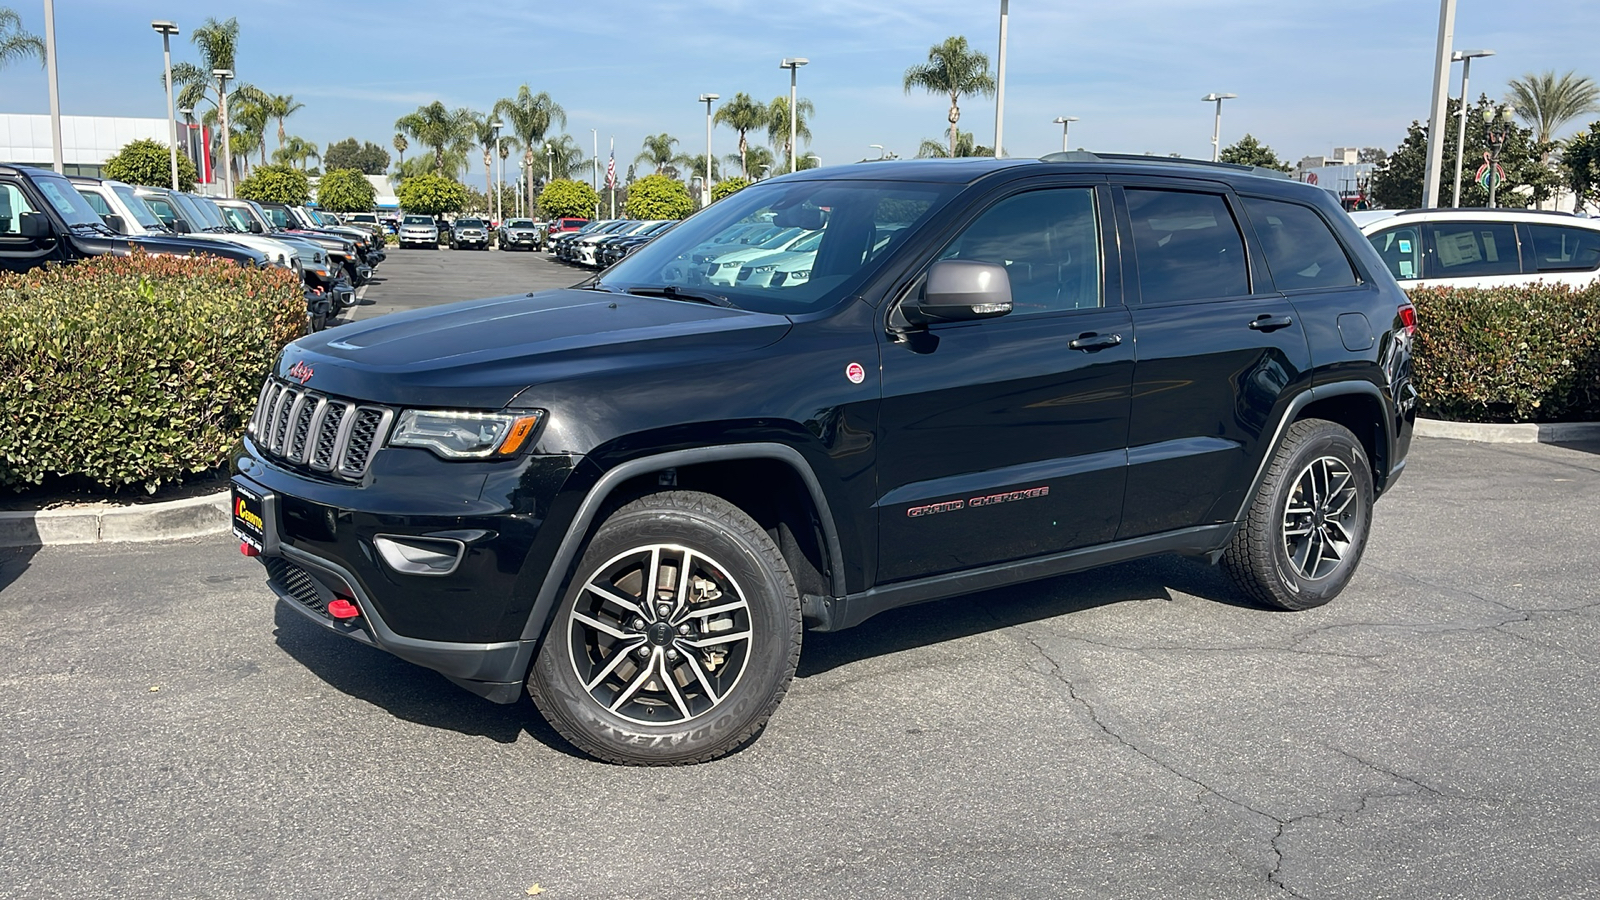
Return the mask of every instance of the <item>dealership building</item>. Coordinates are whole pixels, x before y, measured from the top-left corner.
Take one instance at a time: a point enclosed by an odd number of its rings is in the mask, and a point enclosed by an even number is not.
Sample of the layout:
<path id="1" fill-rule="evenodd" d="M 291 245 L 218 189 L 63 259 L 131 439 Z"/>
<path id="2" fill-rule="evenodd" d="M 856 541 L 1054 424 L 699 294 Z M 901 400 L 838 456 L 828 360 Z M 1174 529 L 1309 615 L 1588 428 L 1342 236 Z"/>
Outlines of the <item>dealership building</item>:
<path id="1" fill-rule="evenodd" d="M 61 122 L 64 168 L 66 174 L 99 177 L 104 163 L 130 141 L 149 139 L 165 145 L 169 139 L 169 125 L 167 119 L 62 115 Z M 49 169 L 53 167 L 53 147 L 49 115 L 0 114 L 0 161 Z"/>

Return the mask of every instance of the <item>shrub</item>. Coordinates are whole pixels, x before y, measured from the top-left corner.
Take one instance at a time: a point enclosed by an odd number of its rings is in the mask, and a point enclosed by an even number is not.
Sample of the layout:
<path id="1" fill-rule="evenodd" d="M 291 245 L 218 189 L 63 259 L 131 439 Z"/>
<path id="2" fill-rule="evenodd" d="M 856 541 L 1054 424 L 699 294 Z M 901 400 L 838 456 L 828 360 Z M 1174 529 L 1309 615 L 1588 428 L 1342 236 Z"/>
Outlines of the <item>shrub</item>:
<path id="1" fill-rule="evenodd" d="M 625 213 L 630 218 L 643 220 L 682 219 L 694 211 L 694 203 L 683 183 L 664 175 L 650 175 L 638 180 L 629 186 Z"/>
<path id="2" fill-rule="evenodd" d="M 538 206 L 546 218 L 553 219 L 565 217 L 588 218 L 594 214 L 595 208 L 599 201 L 598 195 L 590 185 L 577 181 L 565 179 L 559 179 L 548 182 L 538 197 Z"/>
<path id="3" fill-rule="evenodd" d="M 402 209 L 409 213 L 432 215 L 458 211 L 464 208 L 469 198 L 466 187 L 452 178 L 430 173 L 410 177 L 401 182 L 397 190 L 397 198 Z"/>
<path id="4" fill-rule="evenodd" d="M 1600 419 L 1600 283 L 1581 290 L 1542 284 L 1530 287 L 1475 290 L 1440 288 L 1415 289 L 1410 294 L 1420 317 L 1413 371 L 1422 415 L 1449 420 L 1483 422 L 1544 422 Z"/>
<path id="5" fill-rule="evenodd" d="M 281 348 L 304 331 L 305 305 L 301 287 L 287 269 L 245 269 L 223 259 L 136 255 L 128 257 L 103 256 L 70 266 L 54 266 L 18 275 L 0 275 L 0 422 L 0 485 L 16 487 L 39 484 L 52 475 L 81 479 L 113 490 L 136 483 L 153 492 L 159 485 L 219 466 L 247 423 L 263 381 Z"/>
<path id="6" fill-rule="evenodd" d="M 376 189 L 358 169 L 332 169 L 320 178 L 317 191 L 317 201 L 320 207 L 336 213 L 371 211 L 376 203 Z"/>
<path id="7" fill-rule="evenodd" d="M 128 143 L 105 163 L 103 174 L 105 178 L 137 185 L 168 187 L 172 186 L 171 171 L 171 154 L 168 146 L 151 139 L 143 139 Z M 194 163 L 181 151 L 177 156 L 178 164 L 178 187 L 184 191 L 191 191 L 197 175 Z"/>
<path id="8" fill-rule="evenodd" d="M 713 202 L 720 200 L 749 186 L 750 182 L 744 178 L 734 177 L 717 182 L 712 188 L 712 198 Z"/>
<path id="9" fill-rule="evenodd" d="M 238 198 L 263 202 L 273 202 L 291 205 L 304 205 L 311 197 L 309 180 L 306 173 L 287 165 L 267 165 L 254 168 L 251 173 L 236 186 L 235 193 Z"/>

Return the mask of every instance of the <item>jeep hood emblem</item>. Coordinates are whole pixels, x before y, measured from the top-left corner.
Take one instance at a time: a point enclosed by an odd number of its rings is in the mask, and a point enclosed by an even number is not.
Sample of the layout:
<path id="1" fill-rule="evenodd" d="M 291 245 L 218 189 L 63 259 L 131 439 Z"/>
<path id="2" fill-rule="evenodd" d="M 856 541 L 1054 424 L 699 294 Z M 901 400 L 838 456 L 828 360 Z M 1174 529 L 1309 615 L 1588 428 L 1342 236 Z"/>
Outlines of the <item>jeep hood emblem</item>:
<path id="1" fill-rule="evenodd" d="M 298 361 L 287 371 L 287 377 L 297 381 L 303 385 L 309 381 L 314 373 L 314 369 L 303 361 Z"/>

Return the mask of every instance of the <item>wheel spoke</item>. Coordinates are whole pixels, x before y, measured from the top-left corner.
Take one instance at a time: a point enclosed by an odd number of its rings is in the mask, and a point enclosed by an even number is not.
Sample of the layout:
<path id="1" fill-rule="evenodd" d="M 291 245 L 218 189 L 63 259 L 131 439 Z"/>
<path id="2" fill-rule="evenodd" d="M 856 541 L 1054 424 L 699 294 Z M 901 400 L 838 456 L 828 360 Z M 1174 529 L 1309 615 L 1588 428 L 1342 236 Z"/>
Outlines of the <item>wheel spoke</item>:
<path id="1" fill-rule="evenodd" d="M 1315 555 L 1309 559 L 1309 564 L 1303 571 L 1307 578 L 1315 578 L 1323 560 L 1324 541 L 1320 529 L 1313 532 L 1308 541 L 1308 557 L 1313 550 Z"/>
<path id="2" fill-rule="evenodd" d="M 696 648 L 703 648 L 752 638 L 751 632 L 747 631 L 732 633 L 720 634 L 694 639 L 679 638 L 678 644 Z"/>
<path id="3" fill-rule="evenodd" d="M 626 639 L 630 637 L 628 633 L 615 626 L 583 613 L 575 611 L 571 614 L 574 620 L 617 639 Z"/>
<path id="4" fill-rule="evenodd" d="M 1335 520 L 1329 520 L 1325 523 L 1324 530 L 1325 536 L 1329 539 L 1347 546 L 1354 541 L 1344 524 Z"/>
<path id="5" fill-rule="evenodd" d="M 1292 529 L 1287 529 L 1283 532 L 1286 537 L 1304 536 L 1310 533 L 1313 528 L 1309 525 Z"/>
<path id="6" fill-rule="evenodd" d="M 652 546 L 647 576 L 641 593 L 647 614 L 645 617 L 647 621 L 656 621 L 656 596 L 661 560 L 661 546 Z"/>
<path id="7" fill-rule="evenodd" d="M 609 711 L 616 712 L 619 707 L 633 697 L 653 676 L 657 663 L 657 659 L 661 654 L 661 650 L 653 650 L 651 658 L 647 664 L 640 667 L 639 671 L 634 679 L 609 707 Z"/>
<path id="8" fill-rule="evenodd" d="M 1327 514 L 1330 518 L 1335 516 L 1342 515 L 1357 495 L 1357 490 L 1352 486 L 1343 494 L 1342 498 L 1338 499 L 1336 505 L 1330 502 Z"/>
<path id="9" fill-rule="evenodd" d="M 662 680 L 668 692 L 685 719 L 691 718 L 692 715 L 671 671 L 664 655 L 658 653 L 657 658 Z"/>
<path id="10" fill-rule="evenodd" d="M 705 695 L 713 706 L 720 701 L 720 697 L 711 683 L 709 677 L 697 660 L 690 654 L 685 654 L 682 658 L 700 685 Z"/>
<path id="11" fill-rule="evenodd" d="M 742 600 L 703 609 L 688 609 L 681 618 L 704 618 L 722 613 L 746 609 L 748 605 Z"/>
<path id="12" fill-rule="evenodd" d="M 611 675 L 620 664 L 634 651 L 645 643 L 643 637 L 632 643 L 618 646 L 612 657 L 593 679 L 585 684 L 585 689 L 592 692 L 607 678 Z"/>
<path id="13" fill-rule="evenodd" d="M 599 586 L 592 581 L 584 589 L 597 595 L 604 601 L 620 607 L 634 615 L 644 617 L 645 613 L 636 602 L 625 598 Z"/>

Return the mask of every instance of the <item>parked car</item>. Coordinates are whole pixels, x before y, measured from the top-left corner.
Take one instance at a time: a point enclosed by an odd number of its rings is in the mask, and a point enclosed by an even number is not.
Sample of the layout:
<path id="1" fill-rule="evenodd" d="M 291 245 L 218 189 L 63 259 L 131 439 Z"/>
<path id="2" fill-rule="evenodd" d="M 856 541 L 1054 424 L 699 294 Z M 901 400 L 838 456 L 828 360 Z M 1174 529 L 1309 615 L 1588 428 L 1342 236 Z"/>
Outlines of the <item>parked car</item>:
<path id="1" fill-rule="evenodd" d="M 440 234 L 433 218 L 425 215 L 407 215 L 402 218 L 399 233 L 399 245 L 402 249 L 413 246 L 433 250 L 438 250 Z"/>
<path id="2" fill-rule="evenodd" d="M 385 241 L 386 230 L 375 213 L 352 213 L 343 217 L 343 221 L 347 224 L 354 226 L 368 228 L 380 244 Z"/>
<path id="3" fill-rule="evenodd" d="M 556 250 L 557 259 L 571 263 L 577 263 L 580 246 L 601 236 L 617 233 L 626 228 L 630 228 L 635 224 L 632 220 L 619 219 L 594 222 L 579 231 L 561 239 Z"/>
<path id="4" fill-rule="evenodd" d="M 249 267 L 263 268 L 269 265 L 265 253 L 231 242 L 197 240 L 184 235 L 122 235 L 110 228 L 69 181 L 53 172 L 32 167 L 0 164 L 0 271 L 24 272 L 51 262 L 65 263 L 108 254 L 124 256 L 139 250 L 153 255 L 216 256 Z"/>
<path id="5" fill-rule="evenodd" d="M 303 278 L 303 266 L 294 247 L 264 234 L 234 233 L 225 223 L 220 214 L 199 204 L 194 196 L 165 188 L 137 186 L 134 194 L 164 221 L 171 217 L 179 227 L 174 229 L 199 239 L 226 241 L 247 246 L 267 254 L 270 264 L 294 270 L 297 277 Z"/>
<path id="6" fill-rule="evenodd" d="M 1332 601 L 1354 576 L 1372 531 L 1374 503 L 1404 472 L 1416 408 L 1410 373 L 1415 311 L 1379 256 L 1327 192 L 1245 166 L 1075 153 L 1034 160 L 903 161 L 799 173 L 758 183 L 721 200 L 578 287 L 402 312 L 291 343 L 277 362 L 233 462 L 234 531 L 285 606 L 331 632 L 442 672 L 453 682 L 500 703 L 526 692 L 559 733 L 596 758 L 627 764 L 682 764 L 717 758 L 753 740 L 781 700 L 799 661 L 802 629 L 847 629 L 889 609 L 1161 553 L 1220 562 L 1245 597 L 1295 611 Z M 793 286 L 707 285 L 700 270 L 667 277 L 669 266 L 731 226 L 766 218 L 783 228 L 823 232 L 808 280 Z"/>
<path id="7" fill-rule="evenodd" d="M 386 258 L 386 250 L 361 229 L 348 228 L 341 226 L 325 227 L 318 223 L 306 208 L 271 202 L 262 202 L 258 204 L 279 228 L 298 233 L 336 237 L 349 242 L 354 246 L 356 254 L 353 282 L 359 285 L 365 282 L 371 271 Z"/>
<path id="8" fill-rule="evenodd" d="M 466 217 L 455 220 L 449 239 L 451 250 L 457 250 L 465 248 L 487 249 L 489 240 L 489 230 L 484 220 L 474 217 Z"/>
<path id="9" fill-rule="evenodd" d="M 1600 280 L 1600 221 L 1561 213 L 1526 210 L 1453 208 L 1398 211 L 1366 211 L 1351 214 L 1401 287 L 1441 286 L 1482 288 L 1525 285 L 1541 281 L 1583 287 Z"/>
<path id="10" fill-rule="evenodd" d="M 363 285 L 370 276 L 372 268 L 362 244 L 346 235 L 325 230 L 307 227 L 294 213 L 292 208 L 284 204 L 252 201 L 222 200 L 220 204 L 237 203 L 249 203 L 272 223 L 272 233 L 283 232 L 308 238 L 320 244 L 325 248 L 344 279 L 354 286 Z"/>
<path id="11" fill-rule="evenodd" d="M 655 225 L 655 221 L 638 221 L 626 220 L 608 231 L 600 231 L 575 241 L 572 250 L 572 261 L 582 266 L 599 267 L 599 247 L 602 242 L 614 238 L 635 235 Z"/>
<path id="12" fill-rule="evenodd" d="M 599 251 L 601 258 L 598 264 L 602 267 L 610 266 L 634 250 L 647 243 L 677 224 L 677 220 L 661 220 L 652 224 L 647 228 L 625 236 L 611 238 L 601 242 Z"/>
<path id="13" fill-rule="evenodd" d="M 513 218 L 504 223 L 497 229 L 497 242 L 500 250 L 538 250 L 543 246 L 544 232 L 537 223 L 530 219 L 522 218 Z"/>
<path id="14" fill-rule="evenodd" d="M 553 241 L 557 238 L 578 232 L 587 227 L 591 224 L 590 220 L 571 217 L 560 217 L 550 221 L 547 226 L 547 241 Z"/>
<path id="15" fill-rule="evenodd" d="M 693 256 L 695 262 L 704 264 L 704 279 L 706 283 L 726 285 L 734 285 L 740 270 L 748 261 L 786 250 L 813 235 L 815 231 L 802 228 L 784 228 L 759 243 L 747 245 L 739 244 L 730 245 L 731 249 Z"/>

